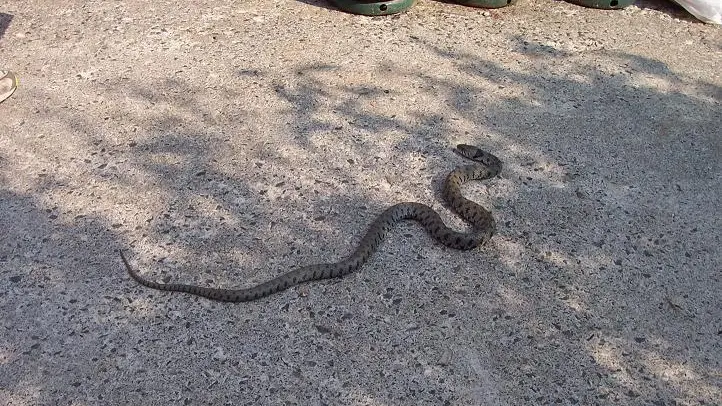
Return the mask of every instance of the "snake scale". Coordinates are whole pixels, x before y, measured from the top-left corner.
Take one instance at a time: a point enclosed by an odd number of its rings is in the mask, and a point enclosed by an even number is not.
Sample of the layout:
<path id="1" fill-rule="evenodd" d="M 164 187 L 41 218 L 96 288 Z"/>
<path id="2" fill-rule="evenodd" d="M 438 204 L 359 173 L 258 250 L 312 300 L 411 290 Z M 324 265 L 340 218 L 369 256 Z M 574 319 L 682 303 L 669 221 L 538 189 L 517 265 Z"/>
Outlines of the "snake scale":
<path id="1" fill-rule="evenodd" d="M 389 207 L 375 219 L 353 253 L 339 262 L 309 265 L 292 270 L 269 281 L 245 289 L 224 289 L 172 283 L 159 283 L 146 279 L 131 267 L 123 252 L 119 250 L 122 261 L 131 277 L 142 285 L 153 289 L 188 293 L 214 300 L 226 302 L 244 302 L 259 299 L 304 282 L 344 276 L 357 270 L 366 262 L 377 249 L 394 224 L 401 220 L 412 219 L 420 223 L 432 237 L 445 246 L 461 250 L 469 250 L 488 242 L 495 230 L 495 222 L 490 212 L 462 195 L 460 186 L 470 180 L 481 180 L 495 177 L 501 170 L 501 161 L 497 157 L 474 146 L 460 144 L 455 151 L 460 155 L 473 161 L 475 163 L 457 167 L 449 173 L 443 186 L 443 197 L 454 211 L 473 226 L 469 233 L 461 233 L 453 230 L 446 226 L 437 212 L 427 205 L 414 202 L 402 202 Z"/>

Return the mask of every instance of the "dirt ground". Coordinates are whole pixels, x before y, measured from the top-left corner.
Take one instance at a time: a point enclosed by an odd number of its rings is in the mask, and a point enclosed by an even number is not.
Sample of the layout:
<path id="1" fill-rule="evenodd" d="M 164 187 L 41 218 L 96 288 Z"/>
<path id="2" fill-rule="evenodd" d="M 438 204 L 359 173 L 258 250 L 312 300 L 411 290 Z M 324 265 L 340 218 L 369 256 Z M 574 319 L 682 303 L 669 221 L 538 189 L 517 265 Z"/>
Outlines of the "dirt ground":
<path id="1" fill-rule="evenodd" d="M 5 1 L 0 6 L 0 68 L 18 72 L 21 88 L 0 106 L 0 404 L 17 405 L 546 405 L 715 405 L 722 399 L 721 191 L 722 187 L 722 30 L 699 22 L 676 5 L 662 0 L 644 0 L 624 10 L 597 10 L 552 0 L 524 1 L 505 9 L 483 10 L 429 0 L 421 0 L 407 13 L 384 17 L 351 16 L 320 0 Z M 152 280 L 237 288 L 250 286 L 303 264 L 336 261 L 352 251 L 369 223 L 387 206 L 404 200 L 431 204 L 456 229 L 465 225 L 441 203 L 439 188 L 447 172 L 463 161 L 451 151 L 458 142 L 479 145 L 504 161 L 501 177 L 464 186 L 464 195 L 493 210 L 498 226 L 492 241 L 466 253 L 439 246 L 414 223 L 400 224 L 361 271 L 340 279 L 312 282 L 251 303 L 225 304 L 185 294 L 160 292 L 139 286 L 125 272 L 116 249 L 123 248 L 133 265 Z"/>

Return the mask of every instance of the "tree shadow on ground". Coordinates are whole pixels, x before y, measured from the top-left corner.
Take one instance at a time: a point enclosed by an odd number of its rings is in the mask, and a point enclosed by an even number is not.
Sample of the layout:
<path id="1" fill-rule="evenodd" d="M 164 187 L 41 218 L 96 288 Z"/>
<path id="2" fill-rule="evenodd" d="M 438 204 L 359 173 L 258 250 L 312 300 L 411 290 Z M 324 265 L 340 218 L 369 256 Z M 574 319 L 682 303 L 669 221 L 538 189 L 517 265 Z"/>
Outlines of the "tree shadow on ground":
<path id="1" fill-rule="evenodd" d="M 211 89 L 188 78 L 139 84 L 118 79 L 85 84 L 108 105 L 104 117 L 72 114 L 56 99 L 39 111 L 32 136 L 21 119 L 5 125 L 22 130 L 26 138 L 7 141 L 2 169 L 14 171 L 39 142 L 55 146 L 36 157 L 38 180 L 31 184 L 3 177 L 3 274 L 2 309 L 8 316 L 3 344 L 12 373 L 2 373 L 2 385 L 18 398 L 39 396 L 38 401 L 141 399 L 151 393 L 210 403 L 327 402 L 395 404 L 484 403 L 665 404 L 698 401 L 713 403 L 719 392 L 719 270 L 719 216 L 708 216 L 719 195 L 719 87 L 674 72 L 658 61 L 613 51 L 595 51 L 606 64 L 586 64 L 581 56 L 519 36 L 510 40 L 520 65 L 515 68 L 418 40 L 419 52 L 440 61 L 446 73 L 412 70 L 400 63 L 382 63 L 366 77 L 338 64 L 295 65 L 291 76 L 253 67 L 236 75 L 238 81 Z M 262 281 L 298 264 L 335 260 L 351 251 L 367 225 L 385 206 L 408 199 L 440 206 L 434 195 L 444 174 L 458 162 L 449 147 L 460 141 L 479 145 L 499 155 L 506 164 L 501 178 L 465 189 L 468 196 L 492 207 L 500 227 L 493 241 L 480 251 L 458 252 L 437 246 L 414 225 L 400 225 L 371 261 L 354 277 L 305 285 L 243 307 L 143 289 L 127 278 L 112 248 L 125 247 L 146 276 L 158 280 L 236 287 Z M 69 389 L 50 374 L 79 375 Z M 578 68 L 561 72 L 552 68 L 562 60 Z M 35 89 L 37 101 L 54 97 Z M 456 226 L 461 223 L 445 213 L 444 218 Z"/>

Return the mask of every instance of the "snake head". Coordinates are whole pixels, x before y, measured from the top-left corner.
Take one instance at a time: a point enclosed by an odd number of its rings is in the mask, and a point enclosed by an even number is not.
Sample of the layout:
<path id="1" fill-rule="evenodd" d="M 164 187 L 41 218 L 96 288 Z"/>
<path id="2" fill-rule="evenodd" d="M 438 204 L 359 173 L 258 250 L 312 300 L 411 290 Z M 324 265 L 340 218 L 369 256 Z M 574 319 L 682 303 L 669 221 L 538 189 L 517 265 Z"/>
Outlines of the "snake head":
<path id="1" fill-rule="evenodd" d="M 456 147 L 457 152 L 462 156 L 480 163 L 492 170 L 501 171 L 502 164 L 500 159 L 494 155 L 479 148 L 474 146 L 464 144 L 460 144 Z"/>

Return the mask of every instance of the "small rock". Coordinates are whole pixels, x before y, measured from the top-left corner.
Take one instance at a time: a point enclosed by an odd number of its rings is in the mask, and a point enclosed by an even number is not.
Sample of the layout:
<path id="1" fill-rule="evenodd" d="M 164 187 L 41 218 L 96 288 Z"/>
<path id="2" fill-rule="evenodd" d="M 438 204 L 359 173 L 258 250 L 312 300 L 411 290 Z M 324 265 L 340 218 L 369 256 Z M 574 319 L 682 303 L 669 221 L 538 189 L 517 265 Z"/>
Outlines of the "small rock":
<path id="1" fill-rule="evenodd" d="M 212 357 L 214 360 L 223 361 L 227 360 L 228 356 L 225 353 L 223 349 L 224 348 L 218 347 L 217 346 L 216 351 L 212 356 Z"/>
<path id="2" fill-rule="evenodd" d="M 325 334 L 331 333 L 331 329 L 325 326 L 319 325 L 315 325 L 316 328 L 320 333 Z"/>
<path id="3" fill-rule="evenodd" d="M 453 356 L 453 355 L 451 351 L 452 350 L 446 349 L 438 361 L 437 364 L 442 366 L 446 366 L 450 364 Z"/>

